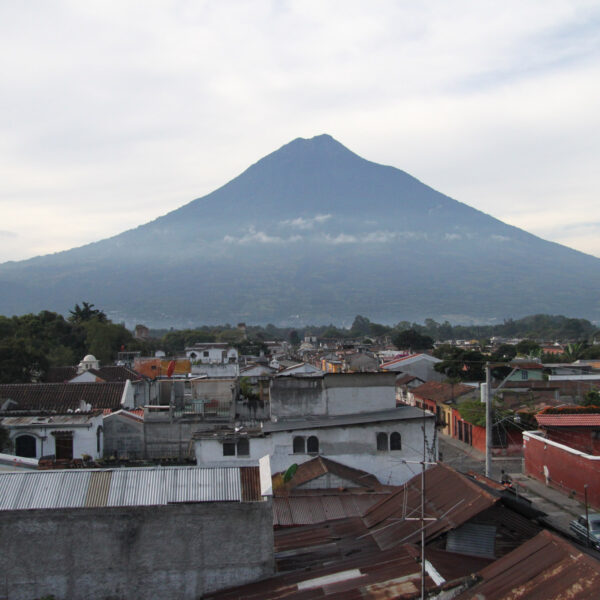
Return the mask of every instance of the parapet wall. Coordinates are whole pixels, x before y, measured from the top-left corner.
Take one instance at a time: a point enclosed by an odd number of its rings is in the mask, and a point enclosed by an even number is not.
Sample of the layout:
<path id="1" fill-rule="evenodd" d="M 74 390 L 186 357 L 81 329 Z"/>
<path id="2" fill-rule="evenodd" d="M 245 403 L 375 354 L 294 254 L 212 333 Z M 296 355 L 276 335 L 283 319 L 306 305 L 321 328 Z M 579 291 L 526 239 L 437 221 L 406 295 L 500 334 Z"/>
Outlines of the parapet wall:
<path id="1" fill-rule="evenodd" d="M 196 599 L 209 592 L 270 576 L 274 573 L 272 514 L 271 500 L 259 502 L 213 502 L 143 507 L 58 509 L 44 510 L 0 511 L 0 538 L 3 550 L 0 566 L 0 597 L 15 600 L 28 600 L 53 595 L 57 600 L 152 599 Z"/>

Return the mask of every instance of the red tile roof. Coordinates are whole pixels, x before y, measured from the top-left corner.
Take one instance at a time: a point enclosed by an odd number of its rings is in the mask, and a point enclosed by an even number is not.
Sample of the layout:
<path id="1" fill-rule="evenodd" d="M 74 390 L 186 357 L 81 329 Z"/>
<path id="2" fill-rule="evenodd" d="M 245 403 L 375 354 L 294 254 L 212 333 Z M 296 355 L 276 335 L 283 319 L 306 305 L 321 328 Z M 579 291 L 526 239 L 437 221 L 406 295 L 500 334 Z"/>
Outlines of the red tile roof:
<path id="1" fill-rule="evenodd" d="M 587 414 L 537 414 L 536 419 L 539 425 L 541 426 L 580 427 L 600 427 L 600 414 L 589 413 Z"/>
<path id="2" fill-rule="evenodd" d="M 0 407 L 8 400 L 14 400 L 17 404 L 11 404 L 4 410 L 11 411 L 47 411 L 59 413 L 80 409 L 81 401 L 91 404 L 93 409 L 106 409 L 117 410 L 121 408 L 121 401 L 126 383 L 95 383 L 54 383 L 10 384 L 0 385 Z"/>
<path id="3" fill-rule="evenodd" d="M 435 402 L 437 404 L 451 401 L 463 395 L 477 391 L 473 387 L 461 384 L 453 384 L 442 382 L 438 382 L 430 381 L 416 387 L 412 390 L 412 394 L 417 397 Z"/>
<path id="4" fill-rule="evenodd" d="M 45 383 L 63 383 L 69 381 L 77 375 L 77 367 L 73 366 L 66 366 L 62 367 L 50 367 L 45 375 Z"/>

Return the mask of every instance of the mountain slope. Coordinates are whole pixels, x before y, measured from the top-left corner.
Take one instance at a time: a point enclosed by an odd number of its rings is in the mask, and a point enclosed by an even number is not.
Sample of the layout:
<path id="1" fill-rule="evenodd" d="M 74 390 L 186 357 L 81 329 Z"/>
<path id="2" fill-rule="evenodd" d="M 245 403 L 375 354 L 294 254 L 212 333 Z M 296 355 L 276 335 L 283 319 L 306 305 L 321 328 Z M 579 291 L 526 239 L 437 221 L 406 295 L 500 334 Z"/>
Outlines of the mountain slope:
<path id="1" fill-rule="evenodd" d="M 0 313 L 8 314 L 49 309 L 63 312 L 85 298 L 106 310 L 114 318 L 160 325 L 180 325 L 245 320 L 251 322 L 340 322 L 360 313 L 386 322 L 459 314 L 475 318 L 500 318 L 541 312 L 562 313 L 596 319 L 600 316 L 600 259 L 540 239 L 433 190 L 401 170 L 372 163 L 358 156 L 326 134 L 308 140 L 299 138 L 257 162 L 236 178 L 215 191 L 149 223 L 109 239 L 60 253 L 0 266 Z"/>

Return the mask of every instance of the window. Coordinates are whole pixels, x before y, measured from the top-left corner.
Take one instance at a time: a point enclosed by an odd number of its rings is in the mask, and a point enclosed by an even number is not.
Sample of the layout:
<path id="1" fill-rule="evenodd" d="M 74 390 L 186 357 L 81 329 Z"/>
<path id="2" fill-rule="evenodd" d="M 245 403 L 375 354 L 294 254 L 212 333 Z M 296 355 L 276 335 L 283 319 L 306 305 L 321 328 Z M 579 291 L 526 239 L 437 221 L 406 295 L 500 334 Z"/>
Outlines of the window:
<path id="1" fill-rule="evenodd" d="M 318 454 L 319 450 L 319 442 L 317 437 L 315 436 L 310 436 L 307 440 L 307 452 L 310 454 Z"/>
<path id="2" fill-rule="evenodd" d="M 237 455 L 240 456 L 249 456 L 249 440 L 246 438 L 242 438 L 238 440 L 237 445 Z"/>
<path id="3" fill-rule="evenodd" d="M 57 460 L 73 460 L 73 432 L 56 432 L 52 434 L 55 436 L 55 455 Z"/>
<path id="4" fill-rule="evenodd" d="M 388 437 L 387 433 L 383 432 L 379 432 L 376 439 L 377 441 L 377 450 L 380 451 L 387 451 L 388 449 Z"/>
<path id="5" fill-rule="evenodd" d="M 393 432 L 390 436 L 390 450 L 394 451 L 395 450 L 402 450 L 401 438 L 401 434 L 398 432 Z"/>
<path id="6" fill-rule="evenodd" d="M 305 442 L 304 438 L 300 436 L 296 436 L 293 440 L 293 453 L 297 454 L 298 453 L 305 453 Z"/>
<path id="7" fill-rule="evenodd" d="M 236 452 L 236 444 L 233 442 L 223 442 L 223 456 L 235 456 Z"/>
<path id="8" fill-rule="evenodd" d="M 204 351 L 203 354 L 204 357 L 208 357 L 209 355 L 209 351 Z"/>
<path id="9" fill-rule="evenodd" d="M 17 437 L 15 443 L 15 452 L 16 456 L 32 458 L 36 458 L 36 440 L 34 436 L 28 435 L 22 435 Z"/>
<path id="10" fill-rule="evenodd" d="M 528 371 L 524 370 L 521 370 L 521 379 L 523 380 L 527 380 L 528 378 Z"/>

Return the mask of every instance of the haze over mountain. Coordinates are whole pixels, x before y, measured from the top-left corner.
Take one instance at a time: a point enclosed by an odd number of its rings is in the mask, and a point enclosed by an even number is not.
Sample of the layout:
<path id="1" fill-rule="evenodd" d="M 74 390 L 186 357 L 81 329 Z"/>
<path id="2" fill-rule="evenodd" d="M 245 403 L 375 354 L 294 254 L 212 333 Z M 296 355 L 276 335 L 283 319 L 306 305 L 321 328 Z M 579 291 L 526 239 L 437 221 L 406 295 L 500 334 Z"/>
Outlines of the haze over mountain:
<path id="1" fill-rule="evenodd" d="M 48 309 L 64 313 L 83 300 L 94 303 L 115 320 L 159 326 L 178 326 L 245 321 L 252 323 L 349 323 L 357 313 L 387 323 L 431 317 L 491 320 L 537 313 L 558 313 L 593 319 L 600 319 L 600 259 L 539 238 L 441 194 L 401 170 L 364 160 L 326 134 L 309 139 L 299 138 L 268 155 L 221 188 L 151 222 L 108 239 L 60 253 L 0 265 L 0 314 L 11 315 Z"/>

